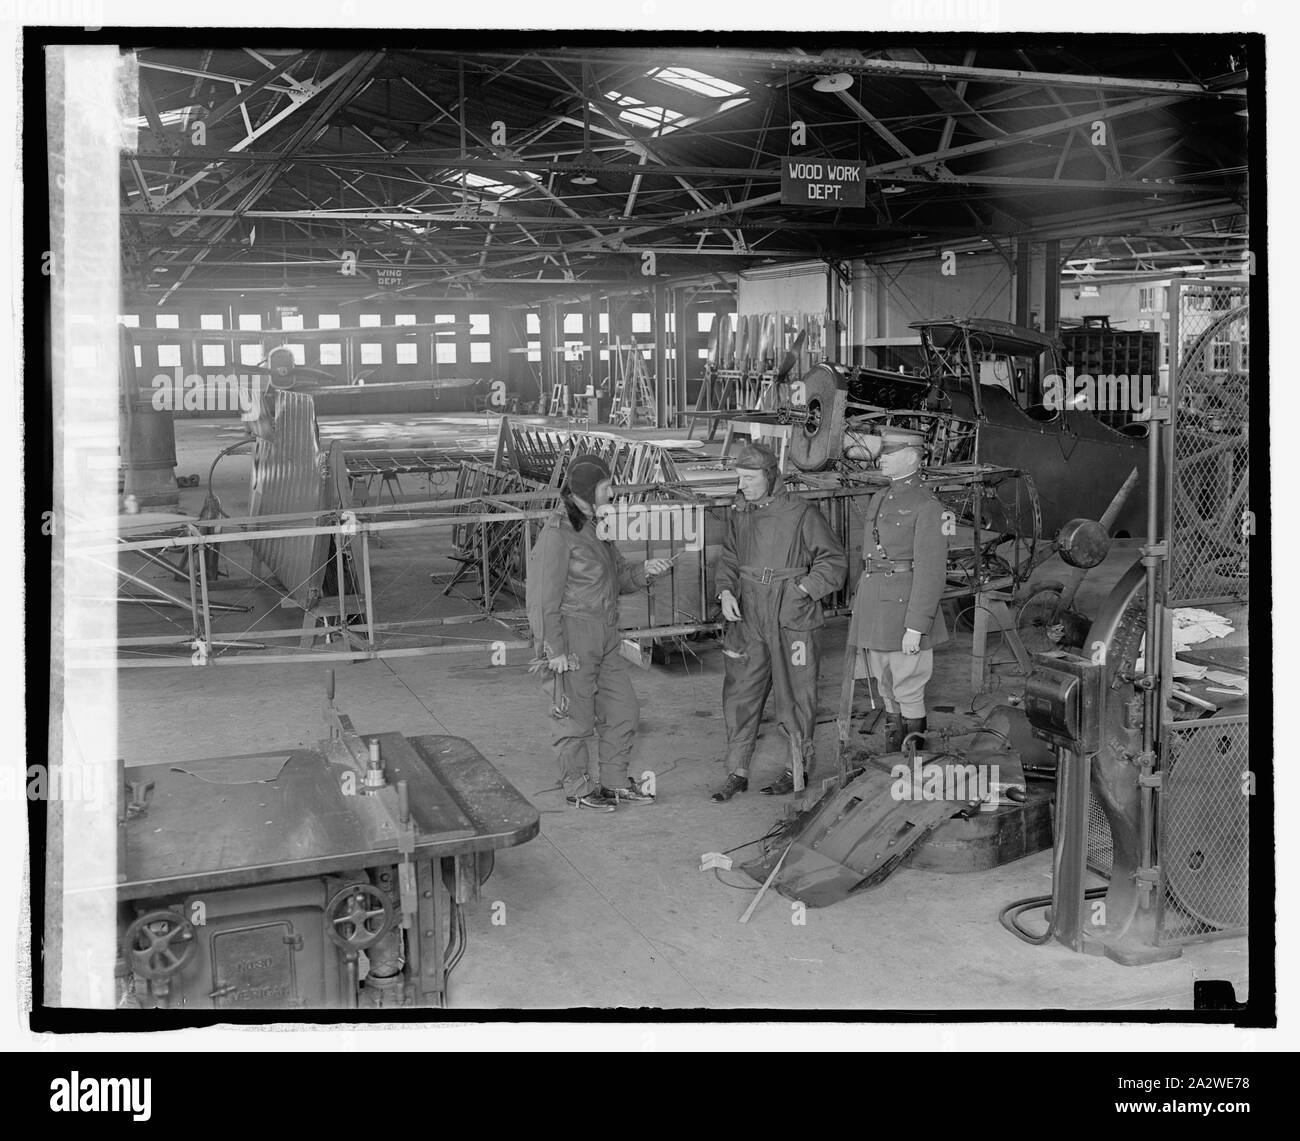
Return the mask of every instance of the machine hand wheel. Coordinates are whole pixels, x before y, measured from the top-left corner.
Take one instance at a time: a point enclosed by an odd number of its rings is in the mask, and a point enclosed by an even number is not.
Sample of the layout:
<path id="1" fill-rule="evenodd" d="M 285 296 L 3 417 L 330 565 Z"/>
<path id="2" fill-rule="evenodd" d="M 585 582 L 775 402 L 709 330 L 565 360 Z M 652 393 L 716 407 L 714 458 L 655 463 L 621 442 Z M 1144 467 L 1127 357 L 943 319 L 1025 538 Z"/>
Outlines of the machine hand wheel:
<path id="1" fill-rule="evenodd" d="M 331 898 L 326 907 L 325 914 L 327 936 L 337 945 L 348 952 L 359 952 L 376 944 L 388 932 L 393 920 L 393 906 L 387 894 L 369 883 L 356 883 L 344 887 Z"/>
<path id="2" fill-rule="evenodd" d="M 171 910 L 159 910 L 140 916 L 128 927 L 123 940 L 127 959 L 135 973 L 144 978 L 155 981 L 167 978 L 179 972 L 194 954 L 197 944 L 193 927 L 183 915 Z"/>

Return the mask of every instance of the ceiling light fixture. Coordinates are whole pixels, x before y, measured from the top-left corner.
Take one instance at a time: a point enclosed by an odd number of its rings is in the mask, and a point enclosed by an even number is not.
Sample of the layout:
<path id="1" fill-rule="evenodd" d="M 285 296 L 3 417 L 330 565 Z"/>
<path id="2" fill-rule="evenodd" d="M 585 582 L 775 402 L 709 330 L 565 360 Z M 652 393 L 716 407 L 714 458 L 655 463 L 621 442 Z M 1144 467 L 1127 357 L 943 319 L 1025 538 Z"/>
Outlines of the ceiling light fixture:
<path id="1" fill-rule="evenodd" d="M 815 91 L 830 93 L 843 91 L 852 87 L 854 80 L 852 75 L 842 72 L 822 76 L 815 81 L 813 87 Z"/>
<path id="2" fill-rule="evenodd" d="M 893 184 L 882 187 L 882 193 L 892 195 L 900 194 L 905 192 L 905 187 Z"/>

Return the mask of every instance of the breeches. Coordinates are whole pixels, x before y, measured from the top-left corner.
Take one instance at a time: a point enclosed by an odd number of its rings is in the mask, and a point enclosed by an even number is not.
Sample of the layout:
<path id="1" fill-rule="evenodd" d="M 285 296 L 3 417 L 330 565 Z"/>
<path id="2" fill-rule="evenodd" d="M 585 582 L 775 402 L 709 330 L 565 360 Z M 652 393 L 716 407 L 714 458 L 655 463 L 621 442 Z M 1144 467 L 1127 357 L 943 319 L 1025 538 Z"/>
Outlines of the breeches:
<path id="1" fill-rule="evenodd" d="M 894 713 L 901 712 L 902 716 L 911 718 L 925 717 L 925 688 L 933 672 L 933 651 L 928 649 L 910 655 L 899 651 L 882 651 L 869 649 L 858 652 L 866 655 L 866 664 L 870 675 L 876 679 L 887 712 Z"/>

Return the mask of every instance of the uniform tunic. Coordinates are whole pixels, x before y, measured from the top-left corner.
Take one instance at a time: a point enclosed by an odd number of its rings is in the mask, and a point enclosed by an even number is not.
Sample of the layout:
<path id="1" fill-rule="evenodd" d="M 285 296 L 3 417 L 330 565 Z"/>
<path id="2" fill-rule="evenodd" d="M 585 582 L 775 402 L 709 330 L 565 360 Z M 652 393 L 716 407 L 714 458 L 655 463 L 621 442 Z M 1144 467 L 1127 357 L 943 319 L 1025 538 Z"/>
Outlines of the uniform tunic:
<path id="1" fill-rule="evenodd" d="M 945 643 L 949 637 L 939 603 L 946 583 L 947 537 L 944 533 L 942 505 L 923 485 L 919 472 L 892 482 L 869 500 L 864 540 L 865 569 L 858 584 L 848 638 L 851 644 L 862 648 L 870 674 L 877 679 L 887 711 L 910 717 L 924 717 L 924 688 L 933 670 L 933 647 Z M 902 641 L 906 629 L 918 630 L 922 636 L 918 654 L 902 654 Z M 912 568 L 891 570 L 892 560 L 912 561 Z"/>
<path id="2" fill-rule="evenodd" d="M 729 590 L 738 598 L 742 620 L 725 624 L 723 708 L 727 739 L 727 771 L 747 770 L 757 739 L 760 719 L 769 693 L 775 691 L 778 719 L 792 739 L 800 741 L 806 765 L 811 758 L 817 711 L 818 631 L 825 623 L 820 599 L 842 587 L 847 573 L 847 555 L 822 514 L 813 504 L 780 490 L 768 499 L 741 504 L 730 514 L 716 576 L 717 593 Z"/>
<path id="3" fill-rule="evenodd" d="M 527 587 L 529 616 L 538 650 L 548 658 L 574 654 L 579 668 L 559 674 L 559 688 L 569 701 L 568 717 L 556 720 L 553 742 L 562 784 L 570 793 L 590 782 L 611 789 L 625 784 L 640 712 L 618 631 L 618 596 L 647 586 L 643 564 L 629 564 L 614 544 L 598 537 L 592 519 L 575 531 L 562 504 L 547 520 L 530 561 Z M 590 776 L 590 742 L 598 737 L 598 781 Z"/>

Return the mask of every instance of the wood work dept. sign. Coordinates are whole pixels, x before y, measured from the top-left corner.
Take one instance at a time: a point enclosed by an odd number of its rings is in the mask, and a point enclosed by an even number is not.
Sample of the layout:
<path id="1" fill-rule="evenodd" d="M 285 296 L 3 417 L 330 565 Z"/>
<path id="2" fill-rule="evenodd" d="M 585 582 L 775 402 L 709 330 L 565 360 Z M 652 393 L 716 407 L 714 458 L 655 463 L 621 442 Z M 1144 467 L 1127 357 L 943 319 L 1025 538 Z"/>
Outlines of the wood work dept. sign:
<path id="1" fill-rule="evenodd" d="M 781 203 L 786 204 L 838 207 L 865 207 L 866 196 L 862 163 L 818 158 L 786 157 L 783 161 L 781 171 Z"/>

